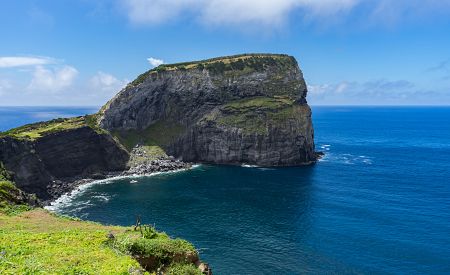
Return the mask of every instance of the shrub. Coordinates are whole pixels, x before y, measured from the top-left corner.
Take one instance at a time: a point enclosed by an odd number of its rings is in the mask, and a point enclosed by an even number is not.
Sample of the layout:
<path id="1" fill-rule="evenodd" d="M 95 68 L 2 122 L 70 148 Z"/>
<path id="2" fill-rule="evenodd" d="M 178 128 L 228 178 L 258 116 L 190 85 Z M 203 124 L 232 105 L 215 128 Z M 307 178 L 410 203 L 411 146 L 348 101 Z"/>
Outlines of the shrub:
<path id="1" fill-rule="evenodd" d="M 176 264 L 170 265 L 166 271 L 166 274 L 169 275 L 201 275 L 202 273 L 195 265 L 191 264 L 182 264 L 178 263 Z"/>
<path id="2" fill-rule="evenodd" d="M 146 239 L 152 239 L 157 237 L 157 232 L 155 228 L 149 225 L 142 225 L 141 232 L 143 238 Z"/>

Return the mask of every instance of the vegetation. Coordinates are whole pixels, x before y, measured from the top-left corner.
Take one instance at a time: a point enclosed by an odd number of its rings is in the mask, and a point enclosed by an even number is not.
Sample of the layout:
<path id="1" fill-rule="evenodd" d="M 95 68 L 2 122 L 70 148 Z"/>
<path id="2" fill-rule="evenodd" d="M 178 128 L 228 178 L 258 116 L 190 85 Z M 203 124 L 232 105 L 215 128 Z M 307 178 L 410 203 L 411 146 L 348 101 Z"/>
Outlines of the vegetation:
<path id="1" fill-rule="evenodd" d="M 82 116 L 70 118 L 61 118 L 55 119 L 48 121 L 29 124 L 0 133 L 0 137 L 7 136 L 22 139 L 34 140 L 50 134 L 65 130 L 76 129 L 85 126 L 89 126 L 97 132 L 102 133 L 106 131 L 102 129 L 97 125 L 96 115 L 85 115 L 87 116 Z"/>
<path id="2" fill-rule="evenodd" d="M 140 75 L 128 85 L 132 86 L 136 86 L 145 81 L 145 79 L 151 75 L 155 76 L 159 73 L 169 71 L 195 69 L 201 70 L 206 69 L 213 74 L 220 74 L 228 72 L 234 74 L 246 74 L 255 71 L 260 71 L 264 69 L 268 66 L 288 67 L 296 63 L 295 59 L 291 56 L 280 54 L 244 54 L 240 55 L 236 55 L 189 62 L 169 64 L 163 64 Z"/>
<path id="3" fill-rule="evenodd" d="M 191 264 L 182 264 L 178 263 L 176 264 L 170 265 L 166 272 L 167 275 L 176 275 L 180 274 L 187 275 L 202 275 L 202 273 L 195 265 Z"/>
<path id="4" fill-rule="evenodd" d="M 71 220 L 66 218 L 58 217 L 42 209 L 35 209 L 14 217 L 0 215 L 0 274 L 127 274 L 131 270 L 140 268 L 138 262 L 129 256 L 115 251 L 104 244 L 108 232 L 121 232 L 124 228 L 98 225 L 94 223 Z"/>
<path id="5" fill-rule="evenodd" d="M 156 231 L 154 227 L 140 225 L 139 229 L 116 226 L 107 226 L 92 222 L 88 222 L 73 218 L 55 215 L 41 208 L 32 209 L 17 199 L 21 191 L 14 186 L 11 176 L 0 161 L 0 274 L 131 274 L 142 270 L 142 266 L 146 267 L 147 271 L 154 272 L 159 268 L 170 268 L 167 274 L 201 274 L 196 267 L 192 265 L 193 259 L 198 259 L 197 253 L 193 245 L 183 239 L 172 239 L 165 233 Z M 138 260 L 148 256 L 156 263 L 152 266 L 144 265 Z"/>
<path id="6" fill-rule="evenodd" d="M 128 253 L 132 255 L 149 256 L 155 257 L 159 260 L 160 264 L 170 264 L 174 256 L 179 255 L 187 255 L 189 254 L 196 255 L 196 251 L 192 244 L 182 239 L 172 239 L 165 233 L 160 233 L 155 231 L 155 235 L 150 238 L 146 238 L 145 236 L 138 236 L 132 232 L 134 234 L 124 234 L 119 236 L 110 242 L 110 245 L 124 253 Z"/>
<path id="7" fill-rule="evenodd" d="M 136 257 L 150 257 L 155 260 L 155 266 L 147 266 L 149 272 L 154 271 L 158 268 L 171 266 L 176 263 L 170 274 L 195 274 L 196 268 L 190 261 L 189 255 L 197 255 L 194 247 L 185 240 L 177 239 L 171 239 L 167 234 L 158 232 L 152 228 L 154 235 L 150 238 L 143 237 L 140 232 L 129 228 L 117 226 L 108 226 L 55 215 L 45 210 L 39 208 L 13 216 L 0 214 L 0 274 L 128 274 L 132 271 L 142 269 Z M 184 273 L 185 269 L 192 273 Z"/>
<path id="8" fill-rule="evenodd" d="M 252 133 L 263 134 L 267 133 L 269 125 L 277 125 L 290 119 L 298 119 L 304 111 L 304 106 L 295 104 L 293 100 L 288 97 L 278 97 L 274 98 L 264 97 L 256 97 L 254 98 L 244 99 L 231 102 L 223 106 L 220 113 L 214 114 L 205 118 L 208 120 L 214 120 L 220 125 L 234 127 L 242 129 L 246 133 Z"/>
<path id="9" fill-rule="evenodd" d="M 175 122 L 169 121 L 165 121 L 161 120 L 153 124 L 144 130 L 136 130 L 116 131 L 112 132 L 113 136 L 119 139 L 120 143 L 130 150 L 137 144 L 147 146 L 150 152 L 154 152 L 156 154 L 160 154 L 164 152 L 163 147 L 169 144 L 174 140 L 184 131 L 184 127 Z"/>
<path id="10" fill-rule="evenodd" d="M 29 210 L 32 208 L 20 201 L 17 197 L 20 191 L 11 181 L 6 181 L 0 180 L 0 214 L 4 214 L 6 215 L 13 216 Z"/>
<path id="11" fill-rule="evenodd" d="M 20 190 L 14 185 L 12 181 L 12 177 L 8 171 L 4 167 L 3 163 L 0 161 L 0 213 L 12 216 L 31 209 L 28 205 L 24 204 L 20 199 Z"/>

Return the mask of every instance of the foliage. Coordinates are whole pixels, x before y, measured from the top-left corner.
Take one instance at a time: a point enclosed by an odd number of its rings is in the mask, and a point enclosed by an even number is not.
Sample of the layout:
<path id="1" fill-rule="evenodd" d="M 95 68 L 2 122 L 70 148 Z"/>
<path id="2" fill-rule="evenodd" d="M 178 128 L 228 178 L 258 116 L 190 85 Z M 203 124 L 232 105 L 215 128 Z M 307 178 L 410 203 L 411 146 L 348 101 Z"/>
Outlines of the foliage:
<path id="1" fill-rule="evenodd" d="M 12 176 L 11 175 L 6 169 L 4 166 L 3 162 L 0 162 L 0 181 L 8 181 L 12 180 Z"/>
<path id="2" fill-rule="evenodd" d="M 143 238 L 146 239 L 152 239 L 157 237 L 157 232 L 155 228 L 149 225 L 142 225 L 141 228 L 142 231 L 141 232 Z"/>
<path id="3" fill-rule="evenodd" d="M 151 125 L 144 130 L 136 130 L 116 131 L 112 132 L 113 136 L 117 137 L 122 145 L 124 145 L 130 151 L 134 146 L 138 144 L 148 146 L 152 146 L 148 148 L 150 148 L 152 152 L 158 153 L 162 153 L 164 152 L 161 148 L 168 144 L 175 139 L 184 131 L 184 127 L 179 124 L 175 122 L 161 120 Z"/>
<path id="4" fill-rule="evenodd" d="M 268 98 L 270 97 L 257 97 L 253 98 L 234 101 L 224 105 L 221 109 L 220 113 L 214 116 L 206 117 L 206 119 L 216 121 L 219 125 L 235 127 L 241 129 L 248 134 L 263 134 L 267 133 L 269 125 L 278 125 L 284 123 L 290 119 L 295 120 L 302 116 L 302 113 L 305 112 L 304 106 L 295 104 L 293 100 L 288 97 Z"/>
<path id="5" fill-rule="evenodd" d="M 116 249 L 120 252 L 140 257 L 151 257 L 155 262 L 157 267 L 167 266 L 174 263 L 191 263 L 188 259 L 188 255 L 197 255 L 197 252 L 192 244 L 182 239 L 173 239 L 163 232 L 158 232 L 151 226 L 145 225 L 139 230 L 121 235 L 107 242 L 112 248 Z M 137 237 L 133 232 L 141 232 L 140 237 Z"/>
<path id="6" fill-rule="evenodd" d="M 19 214 L 32 208 L 27 205 L 25 205 L 20 201 L 19 201 L 17 197 L 20 193 L 20 190 L 16 187 L 12 181 L 12 175 L 7 171 L 2 162 L 0 162 L 0 213 L 2 213 L 10 216 Z"/>
<path id="7" fill-rule="evenodd" d="M 171 275 L 202 275 L 202 273 L 195 265 L 191 264 L 175 263 L 177 264 L 170 265 L 166 271 L 166 273 L 164 274 Z"/>

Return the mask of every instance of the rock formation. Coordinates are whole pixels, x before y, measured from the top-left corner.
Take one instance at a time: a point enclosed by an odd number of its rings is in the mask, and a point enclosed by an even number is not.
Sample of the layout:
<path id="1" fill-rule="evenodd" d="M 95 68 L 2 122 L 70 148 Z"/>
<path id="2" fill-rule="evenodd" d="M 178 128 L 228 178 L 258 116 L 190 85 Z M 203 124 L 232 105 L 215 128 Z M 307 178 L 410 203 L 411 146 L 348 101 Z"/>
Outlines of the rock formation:
<path id="1" fill-rule="evenodd" d="M 54 182 L 76 177 L 89 177 L 97 173 L 102 173 L 110 171 L 120 171 L 125 169 L 129 154 L 107 133 L 98 133 L 90 127 L 83 126 L 78 128 L 56 131 L 35 139 L 21 138 L 10 136 L 0 137 L 0 160 L 9 171 L 13 172 L 14 180 L 19 188 L 28 193 L 33 193 L 43 200 L 51 199 L 52 188 L 55 188 Z"/>
<path id="2" fill-rule="evenodd" d="M 294 57 L 285 55 L 253 54 L 226 57 L 194 62 L 160 66 L 143 74 L 125 88 L 102 108 L 99 115 L 100 126 L 112 132 L 145 133 L 164 130 L 167 134 L 163 138 L 155 138 L 153 143 L 164 148 L 170 154 L 186 161 L 225 164 L 238 164 L 243 163 L 266 166 L 283 166 L 307 164 L 315 160 L 313 133 L 310 109 L 306 102 L 307 88 L 301 72 Z"/>
<path id="3" fill-rule="evenodd" d="M 105 105 L 97 114 L 67 119 L 60 119 L 23 126 L 0 134 L 0 160 L 9 172 L 13 172 L 17 186 L 28 193 L 34 193 L 42 200 L 51 199 L 75 187 L 74 178 L 101 178 L 111 171 L 122 171 L 130 169 L 123 175 L 190 167 L 185 162 L 202 162 L 222 164 L 248 164 L 264 166 L 287 166 L 309 164 L 316 160 L 310 109 L 306 101 L 307 88 L 301 72 L 295 59 L 287 55 L 261 54 L 248 54 L 160 66 L 139 76 Z"/>

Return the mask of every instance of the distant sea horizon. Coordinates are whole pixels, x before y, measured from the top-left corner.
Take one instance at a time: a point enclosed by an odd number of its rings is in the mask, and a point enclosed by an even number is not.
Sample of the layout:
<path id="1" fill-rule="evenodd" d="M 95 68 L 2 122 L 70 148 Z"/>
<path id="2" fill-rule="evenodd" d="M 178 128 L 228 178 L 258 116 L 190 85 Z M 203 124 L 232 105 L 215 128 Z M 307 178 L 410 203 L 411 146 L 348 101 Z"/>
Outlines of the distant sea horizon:
<path id="1" fill-rule="evenodd" d="M 131 225 L 136 215 L 141 215 L 144 223 L 155 224 L 157 229 L 164 231 L 171 236 L 187 239 L 199 249 L 200 257 L 211 265 L 215 274 L 450 274 L 450 124 L 450 106 L 320 106 L 312 105 L 316 150 L 325 152 L 325 157 L 313 166 L 279 168 L 202 165 L 188 171 L 136 178 L 133 184 L 130 179 L 105 180 L 85 187 L 53 205 L 52 210 L 58 213 L 107 224 Z M 29 123 L 60 117 L 78 116 L 97 111 L 99 107 L 60 107 L 0 107 L 0 131 Z"/>
<path id="2" fill-rule="evenodd" d="M 95 113 L 103 106 L 101 105 L 84 106 L 82 105 L 78 106 L 64 105 L 51 105 L 47 106 L 43 105 L 32 105 L 16 106 L 10 105 L 4 106 L 0 105 L 0 131 L 4 131 L 27 124 L 45 121 L 57 118 L 66 118 Z M 309 104 L 313 111 L 313 117 L 315 108 L 337 108 L 341 107 L 362 108 L 450 108 L 450 105 L 350 105 L 315 105 Z"/>

